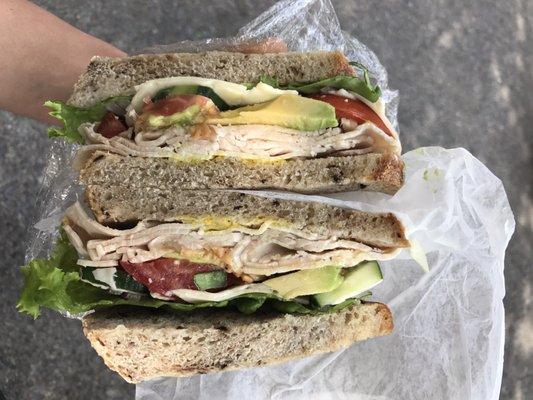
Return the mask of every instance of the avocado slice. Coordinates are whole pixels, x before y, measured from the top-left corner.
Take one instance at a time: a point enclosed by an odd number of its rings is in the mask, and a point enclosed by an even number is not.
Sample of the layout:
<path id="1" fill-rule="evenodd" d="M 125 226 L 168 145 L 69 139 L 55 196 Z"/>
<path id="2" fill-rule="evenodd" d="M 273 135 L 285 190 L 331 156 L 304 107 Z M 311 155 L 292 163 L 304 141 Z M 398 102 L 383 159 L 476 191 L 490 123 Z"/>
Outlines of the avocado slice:
<path id="1" fill-rule="evenodd" d="M 335 289 L 325 293 L 321 293 L 314 296 L 315 299 L 320 306 L 340 304 L 347 299 L 352 298 L 369 290 L 378 284 L 384 279 L 378 263 L 375 261 L 365 261 L 350 269 L 344 276 L 343 282 Z"/>
<path id="2" fill-rule="evenodd" d="M 277 292 L 279 296 L 285 299 L 291 299 L 296 297 L 332 291 L 342 283 L 343 279 L 340 273 L 341 267 L 328 266 L 324 267 L 307 270 L 303 270 L 269 279 L 261 283 L 268 286 Z"/>
<path id="3" fill-rule="evenodd" d="M 246 106 L 223 112 L 219 116 L 207 120 L 207 123 L 213 124 L 230 125 L 258 124 L 275 125 L 305 131 L 313 131 L 337 126 L 338 122 L 336 118 L 334 107 L 324 102 L 292 94 L 283 94 L 275 99 L 267 102 Z"/>

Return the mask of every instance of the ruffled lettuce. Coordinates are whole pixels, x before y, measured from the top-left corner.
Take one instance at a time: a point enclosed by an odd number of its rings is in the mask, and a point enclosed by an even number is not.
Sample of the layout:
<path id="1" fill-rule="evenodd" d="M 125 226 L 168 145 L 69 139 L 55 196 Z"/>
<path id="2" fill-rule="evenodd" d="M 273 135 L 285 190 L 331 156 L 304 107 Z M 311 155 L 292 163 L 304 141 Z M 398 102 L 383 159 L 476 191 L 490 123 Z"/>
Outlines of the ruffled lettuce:
<path id="1" fill-rule="evenodd" d="M 319 92 L 324 88 L 344 89 L 356 93 L 372 102 L 376 102 L 381 97 L 381 92 L 380 87 L 371 83 L 367 69 L 360 64 L 355 62 L 351 64 L 357 68 L 362 73 L 363 77 L 340 75 L 314 82 L 306 83 L 296 83 L 285 85 L 280 85 L 277 78 L 269 76 L 262 76 L 260 81 L 276 88 L 288 90 L 295 90 L 302 94 L 311 94 Z"/>
<path id="2" fill-rule="evenodd" d="M 76 107 L 60 101 L 46 101 L 43 105 L 51 109 L 50 115 L 58 119 L 64 125 L 61 127 L 50 127 L 47 132 L 49 137 L 57 137 L 62 138 L 71 143 L 83 143 L 82 137 L 78 131 L 79 126 L 84 123 L 92 123 L 100 121 L 104 116 L 111 105 L 117 105 L 121 106 L 129 104 L 131 100 L 131 96 L 117 96 L 98 103 L 90 107 Z"/>
<path id="3" fill-rule="evenodd" d="M 40 258 L 32 261 L 22 268 L 25 280 L 25 285 L 17 305 L 19 311 L 30 315 L 37 319 L 42 307 L 72 314 L 78 314 L 100 308 L 123 305 L 153 308 L 162 308 L 179 312 L 196 310 L 201 308 L 212 307 L 220 308 L 231 307 L 247 314 L 253 313 L 260 309 L 271 309 L 286 313 L 315 314 L 334 312 L 353 304 L 359 303 L 360 299 L 351 299 L 335 306 L 320 307 L 314 303 L 304 304 L 292 301 L 281 301 L 274 296 L 260 293 L 245 294 L 227 301 L 215 302 L 208 302 L 196 304 L 180 303 L 155 299 L 148 296 L 140 296 L 116 295 L 81 280 L 79 269 L 76 263 L 78 257 L 76 251 L 69 241 L 65 233 L 61 231 L 59 238 L 51 255 L 48 259 Z"/>

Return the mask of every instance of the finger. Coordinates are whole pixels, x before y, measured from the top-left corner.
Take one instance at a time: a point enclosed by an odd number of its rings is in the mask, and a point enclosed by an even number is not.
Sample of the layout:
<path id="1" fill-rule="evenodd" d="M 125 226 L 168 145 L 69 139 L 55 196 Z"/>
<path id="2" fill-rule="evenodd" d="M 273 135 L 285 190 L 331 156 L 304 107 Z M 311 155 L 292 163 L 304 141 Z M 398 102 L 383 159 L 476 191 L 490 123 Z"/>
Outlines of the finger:
<path id="1" fill-rule="evenodd" d="M 251 41 L 240 43 L 232 47 L 232 50 L 244 53 L 279 53 L 287 51 L 287 46 L 285 42 L 281 39 L 277 38 L 269 38 L 256 41 Z"/>

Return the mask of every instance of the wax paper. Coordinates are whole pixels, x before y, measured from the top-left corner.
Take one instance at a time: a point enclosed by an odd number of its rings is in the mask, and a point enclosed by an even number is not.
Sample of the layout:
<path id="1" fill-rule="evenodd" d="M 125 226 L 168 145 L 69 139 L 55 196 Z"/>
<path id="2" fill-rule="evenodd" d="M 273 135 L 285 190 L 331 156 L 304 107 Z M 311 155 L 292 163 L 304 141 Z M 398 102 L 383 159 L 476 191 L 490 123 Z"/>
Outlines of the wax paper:
<path id="1" fill-rule="evenodd" d="M 408 228 L 409 238 L 426 251 L 429 262 L 429 272 L 424 272 L 406 250 L 395 260 L 382 263 L 385 281 L 373 290 L 373 298 L 388 304 L 393 312 L 395 327 L 393 334 L 359 343 L 345 350 L 275 366 L 185 378 L 160 378 L 137 385 L 136 397 L 143 400 L 178 399 L 369 399 L 498 399 L 503 366 L 504 312 L 502 300 L 504 293 L 504 253 L 514 229 L 514 219 L 501 181 L 466 150 L 431 147 L 413 150 L 403 155 L 406 166 L 406 185 L 394 196 L 368 192 L 351 192 L 322 197 L 273 192 L 252 192 L 258 195 L 317 201 L 370 211 L 394 211 Z M 368 66 L 372 78 L 382 88 L 388 116 L 396 126 L 398 93 L 388 88 L 386 71 L 371 51 L 341 30 L 333 8 L 328 0 L 280 1 L 242 29 L 235 38 L 187 42 L 145 49 L 139 52 L 188 51 L 227 49 L 239 43 L 275 37 L 283 39 L 290 50 L 340 49 L 352 60 Z M 81 196 L 82 190 L 75 182 L 76 173 L 72 171 L 71 162 L 76 146 L 52 140 L 39 203 L 39 216 L 27 253 L 27 259 L 47 255 L 53 245 L 57 226 L 66 207 Z"/>
<path id="2" fill-rule="evenodd" d="M 426 273 L 411 259 L 407 250 L 394 260 L 381 263 L 385 280 L 373 290 L 373 298 L 390 305 L 395 321 L 395 329 L 392 335 L 355 344 L 346 350 L 275 366 L 177 379 L 169 378 L 157 379 L 137 385 L 138 400 L 235 398 L 240 399 L 437 399 L 498 399 L 503 365 L 504 325 L 504 252 L 514 229 L 514 219 L 502 183 L 479 161 L 464 149 L 449 150 L 438 147 L 427 147 L 411 151 L 403 155 L 406 166 L 406 184 L 393 198 L 384 194 L 354 192 L 325 197 L 267 192 L 252 192 L 259 195 L 324 202 L 335 205 L 372 211 L 387 210 L 396 212 L 408 226 L 410 238 L 418 242 L 427 252 L 430 270 Z"/>

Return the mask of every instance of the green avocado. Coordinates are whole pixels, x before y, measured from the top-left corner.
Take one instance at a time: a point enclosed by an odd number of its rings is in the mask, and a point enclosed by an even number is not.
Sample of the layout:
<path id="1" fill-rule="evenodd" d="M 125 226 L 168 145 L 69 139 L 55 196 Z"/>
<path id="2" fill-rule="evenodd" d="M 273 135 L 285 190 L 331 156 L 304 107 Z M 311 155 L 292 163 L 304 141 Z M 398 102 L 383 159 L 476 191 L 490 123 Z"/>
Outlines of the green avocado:
<path id="1" fill-rule="evenodd" d="M 207 122 L 211 124 L 232 125 L 257 124 L 275 125 L 303 131 L 313 131 L 337 126 L 338 124 L 335 114 L 335 108 L 324 102 L 292 94 L 283 94 L 275 99 L 267 102 L 246 106 L 223 112 L 215 118 L 211 118 Z"/>
<path id="2" fill-rule="evenodd" d="M 302 270 L 297 272 L 291 273 L 261 282 L 276 291 L 278 295 L 285 299 L 291 299 L 296 297 L 332 291 L 342 283 L 343 279 L 340 274 L 340 267 L 328 266 L 325 267 L 307 270 Z"/>
<path id="3" fill-rule="evenodd" d="M 150 115 L 147 120 L 148 126 L 152 128 L 160 128 L 167 127 L 173 125 L 179 125 L 181 126 L 194 124 L 196 119 L 200 113 L 201 109 L 199 105 L 195 104 L 187 108 L 183 111 L 168 116 L 156 115 Z"/>
<path id="4" fill-rule="evenodd" d="M 365 261 L 350 269 L 348 271 L 344 276 L 343 282 L 335 289 L 326 293 L 321 293 L 314 296 L 317 302 L 320 306 L 340 304 L 347 299 L 355 297 L 369 290 L 378 284 L 384 279 L 378 263 L 375 261 Z"/>

